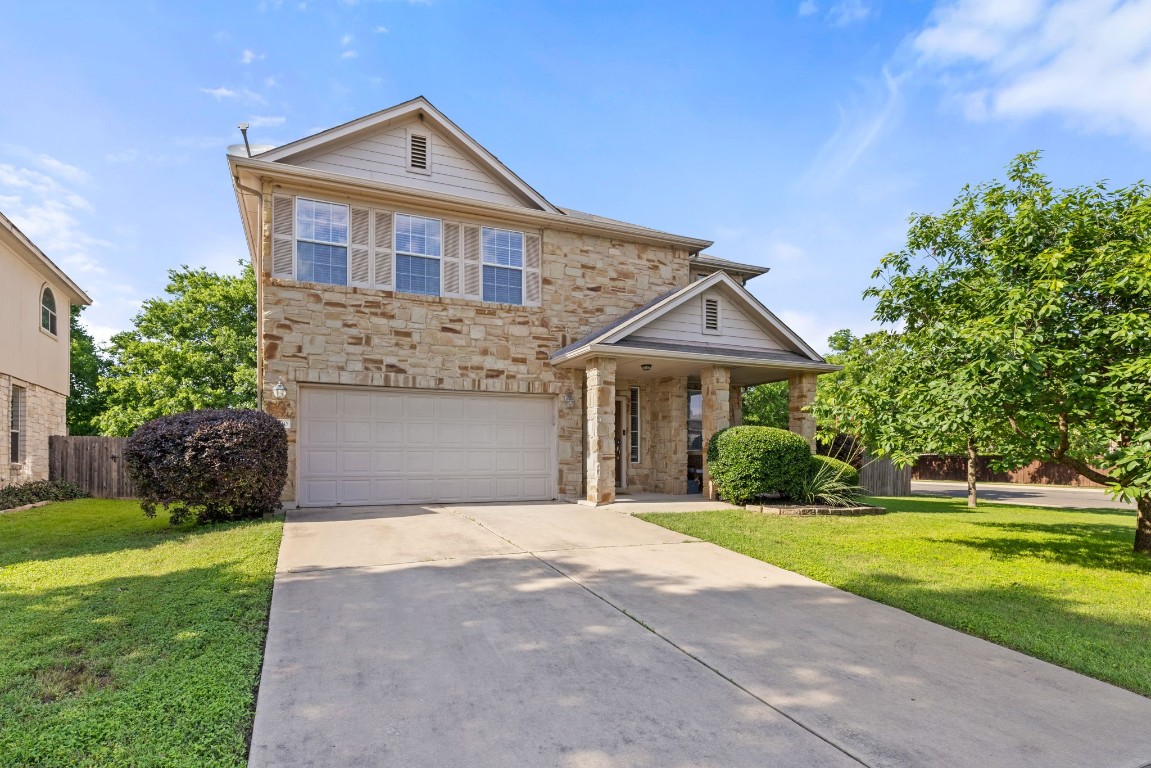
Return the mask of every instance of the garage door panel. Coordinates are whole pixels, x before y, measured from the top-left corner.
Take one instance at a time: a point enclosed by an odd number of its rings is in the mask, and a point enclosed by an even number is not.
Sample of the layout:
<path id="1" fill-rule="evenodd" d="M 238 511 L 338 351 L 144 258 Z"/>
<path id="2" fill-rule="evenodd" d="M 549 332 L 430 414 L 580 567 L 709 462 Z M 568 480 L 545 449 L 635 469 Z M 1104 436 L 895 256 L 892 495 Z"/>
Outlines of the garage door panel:
<path id="1" fill-rule="evenodd" d="M 340 442 L 344 444 L 354 443 L 366 445 L 371 443 L 371 426 L 369 422 L 354 420 L 341 422 L 339 432 L 340 438 Z"/>
<path id="2" fill-rule="evenodd" d="M 326 387 L 301 389 L 300 440 L 300 502 L 309 505 L 422 503 L 545 499 L 553 497 L 555 452 L 554 400 L 544 397 Z"/>

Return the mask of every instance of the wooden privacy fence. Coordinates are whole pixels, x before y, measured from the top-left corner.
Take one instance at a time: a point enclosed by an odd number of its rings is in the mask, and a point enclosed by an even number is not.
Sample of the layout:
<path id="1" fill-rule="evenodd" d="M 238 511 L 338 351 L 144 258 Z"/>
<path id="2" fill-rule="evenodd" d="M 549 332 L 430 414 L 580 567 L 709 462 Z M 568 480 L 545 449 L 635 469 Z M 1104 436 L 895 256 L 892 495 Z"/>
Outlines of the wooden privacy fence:
<path id="1" fill-rule="evenodd" d="M 68 481 L 79 486 L 96 498 L 132 498 L 136 496 L 136 492 L 127 472 L 126 461 L 122 458 L 128 438 L 87 436 L 50 436 L 49 441 L 49 479 Z"/>
<path id="2" fill-rule="evenodd" d="M 860 485 L 867 489 L 870 494 L 877 496 L 909 496 L 911 492 L 910 486 L 912 471 L 910 467 L 897 469 L 888 458 L 875 458 L 864 452 L 862 465 L 860 471 Z"/>

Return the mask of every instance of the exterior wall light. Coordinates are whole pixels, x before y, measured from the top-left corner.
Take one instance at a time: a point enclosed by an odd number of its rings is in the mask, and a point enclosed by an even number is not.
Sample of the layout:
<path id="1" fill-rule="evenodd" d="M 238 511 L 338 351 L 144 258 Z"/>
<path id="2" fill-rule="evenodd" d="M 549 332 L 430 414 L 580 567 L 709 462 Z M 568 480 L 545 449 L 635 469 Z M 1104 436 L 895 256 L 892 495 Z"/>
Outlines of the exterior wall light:
<path id="1" fill-rule="evenodd" d="M 279 400 L 285 398 L 287 394 L 286 388 L 281 378 L 271 389 L 273 397 Z"/>

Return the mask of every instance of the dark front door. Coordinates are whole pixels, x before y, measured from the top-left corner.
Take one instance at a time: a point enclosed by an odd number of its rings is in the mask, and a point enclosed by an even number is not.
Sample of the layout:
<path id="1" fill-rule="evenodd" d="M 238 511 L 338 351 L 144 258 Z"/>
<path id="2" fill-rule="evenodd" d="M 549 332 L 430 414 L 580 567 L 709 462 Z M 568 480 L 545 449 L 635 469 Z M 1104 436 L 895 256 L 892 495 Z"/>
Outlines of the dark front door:
<path id="1" fill-rule="evenodd" d="M 625 453 L 627 448 L 626 435 L 627 414 L 625 408 L 621 407 L 621 403 L 617 401 L 617 406 L 615 410 L 615 470 L 616 488 L 626 487 L 626 476 Z"/>

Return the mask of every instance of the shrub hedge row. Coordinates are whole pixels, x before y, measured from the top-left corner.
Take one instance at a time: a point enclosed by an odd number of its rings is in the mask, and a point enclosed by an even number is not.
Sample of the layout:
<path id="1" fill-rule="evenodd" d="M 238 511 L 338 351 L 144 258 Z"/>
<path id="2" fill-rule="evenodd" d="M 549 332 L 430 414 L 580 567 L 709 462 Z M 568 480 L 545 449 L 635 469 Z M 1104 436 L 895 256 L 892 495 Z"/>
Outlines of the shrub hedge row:
<path id="1" fill-rule="evenodd" d="M 44 501 L 61 501 L 88 497 L 88 493 L 78 486 L 69 482 L 57 480 L 41 480 L 12 485 L 0 488 L 0 511 Z"/>

